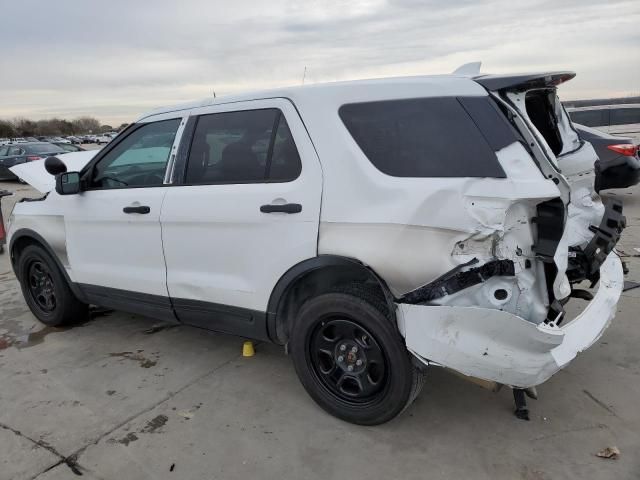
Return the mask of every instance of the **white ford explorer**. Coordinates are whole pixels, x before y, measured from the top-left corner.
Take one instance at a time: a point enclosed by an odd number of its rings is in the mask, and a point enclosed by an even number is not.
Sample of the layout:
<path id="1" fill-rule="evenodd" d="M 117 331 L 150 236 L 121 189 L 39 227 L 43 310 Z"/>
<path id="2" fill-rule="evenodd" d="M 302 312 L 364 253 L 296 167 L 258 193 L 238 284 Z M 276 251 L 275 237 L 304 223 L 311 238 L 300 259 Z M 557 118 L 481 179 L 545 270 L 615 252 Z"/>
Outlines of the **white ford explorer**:
<path id="1" fill-rule="evenodd" d="M 153 111 L 135 122 L 98 153 L 82 152 L 13 167 L 15 173 L 46 195 L 16 204 L 9 223 L 8 241 L 12 263 L 28 305 L 39 320 L 50 326 L 83 319 L 89 303 L 287 346 L 300 379 L 309 394 L 323 409 L 347 421 L 370 425 L 385 422 L 402 412 L 418 394 L 428 366 L 443 366 L 470 377 L 521 391 L 541 384 L 599 338 L 614 315 L 623 284 L 623 269 L 614 249 L 625 223 L 620 203 L 603 202 L 594 188 L 594 149 L 578 137 L 556 94 L 556 86 L 574 76 L 571 72 L 512 75 L 475 75 L 462 70 L 452 75 L 386 79 L 302 86 L 205 101 Z M 572 296 L 586 307 L 572 319 L 563 307 Z"/>

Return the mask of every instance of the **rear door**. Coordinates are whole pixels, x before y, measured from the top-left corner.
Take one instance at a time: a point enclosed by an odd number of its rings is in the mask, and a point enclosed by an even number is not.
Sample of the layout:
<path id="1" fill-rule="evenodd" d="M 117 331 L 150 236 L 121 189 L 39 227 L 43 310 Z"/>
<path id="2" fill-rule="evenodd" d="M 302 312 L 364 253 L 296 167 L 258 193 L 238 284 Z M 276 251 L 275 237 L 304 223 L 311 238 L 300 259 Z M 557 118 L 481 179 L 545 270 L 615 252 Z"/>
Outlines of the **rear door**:
<path id="1" fill-rule="evenodd" d="M 162 235 L 167 268 L 167 287 L 179 319 L 185 323 L 255 338 L 267 338 L 265 315 L 270 294 L 277 281 L 290 268 L 299 262 L 316 255 L 322 184 L 322 173 L 316 153 L 296 109 L 286 99 L 270 99 L 199 108 L 191 112 L 190 127 L 193 137 L 180 148 L 186 147 L 186 165 L 175 164 L 174 185 L 168 190 L 161 214 Z"/>

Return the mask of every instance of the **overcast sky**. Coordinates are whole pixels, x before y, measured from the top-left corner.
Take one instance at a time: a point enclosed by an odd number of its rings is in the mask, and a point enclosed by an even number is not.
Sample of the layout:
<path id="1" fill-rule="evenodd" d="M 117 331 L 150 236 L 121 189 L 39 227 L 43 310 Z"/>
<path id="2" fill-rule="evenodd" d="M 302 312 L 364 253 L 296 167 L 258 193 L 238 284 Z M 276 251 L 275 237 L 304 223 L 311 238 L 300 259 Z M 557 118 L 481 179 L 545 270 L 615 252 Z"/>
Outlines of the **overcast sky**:
<path id="1" fill-rule="evenodd" d="M 35 118 L 95 116 L 107 124 L 129 122 L 151 108 L 207 97 L 215 89 L 217 96 L 253 89 L 300 84 L 307 66 L 306 83 L 386 76 L 447 73 L 464 63 L 483 60 L 483 72 L 496 73 L 566 69 L 577 71 L 578 76 L 559 90 L 563 99 L 640 95 L 640 1 L 564 0 L 493 1 L 453 0 L 145 0 L 112 0 L 101 2 L 81 0 L 0 0 L 0 61 L 0 117 L 25 116 Z"/>

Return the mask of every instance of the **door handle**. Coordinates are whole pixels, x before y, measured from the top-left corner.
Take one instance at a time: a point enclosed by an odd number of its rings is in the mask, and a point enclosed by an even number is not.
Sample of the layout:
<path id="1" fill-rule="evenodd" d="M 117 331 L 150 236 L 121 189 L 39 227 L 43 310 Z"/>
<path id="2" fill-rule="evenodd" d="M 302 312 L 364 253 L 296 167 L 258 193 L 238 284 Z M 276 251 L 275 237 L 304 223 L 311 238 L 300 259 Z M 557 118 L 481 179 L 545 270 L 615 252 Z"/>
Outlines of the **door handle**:
<path id="1" fill-rule="evenodd" d="M 263 213 L 276 213 L 278 212 L 290 214 L 300 213 L 302 210 L 302 205 L 295 203 L 290 203 L 286 204 L 279 205 L 273 204 L 262 205 L 259 210 Z"/>
<path id="2" fill-rule="evenodd" d="M 146 214 L 150 213 L 150 207 L 148 206 L 129 206 L 123 208 L 123 212 L 127 214 L 137 213 L 140 214 Z"/>

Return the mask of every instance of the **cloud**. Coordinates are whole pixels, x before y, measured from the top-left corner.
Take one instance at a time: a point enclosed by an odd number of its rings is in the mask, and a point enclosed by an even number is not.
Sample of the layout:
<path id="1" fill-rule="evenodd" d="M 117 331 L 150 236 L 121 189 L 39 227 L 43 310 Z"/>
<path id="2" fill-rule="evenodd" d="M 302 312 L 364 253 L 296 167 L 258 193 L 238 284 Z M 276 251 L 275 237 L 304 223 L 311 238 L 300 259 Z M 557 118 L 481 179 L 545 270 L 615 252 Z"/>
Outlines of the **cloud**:
<path id="1" fill-rule="evenodd" d="M 503 0 L 454 2 L 443 0 L 282 0 L 192 1 L 158 0 L 143 2 L 115 0 L 98 5 L 78 0 L 39 1 L 23 0 L 2 5 L 3 27 L 0 31 L 3 65 L 0 77 L 0 117 L 23 115 L 37 118 L 91 113 L 110 123 L 130 121 L 152 107 L 209 96 L 214 88 L 218 94 L 300 83 L 306 65 L 306 82 L 327 81 L 393 75 L 445 73 L 468 61 L 483 60 L 483 71 L 499 73 L 521 71 L 567 69 L 578 71 L 578 77 L 560 90 L 568 98 L 628 94 L 640 92 L 640 54 L 640 5 L 637 1 L 545 0 L 518 2 Z"/>

